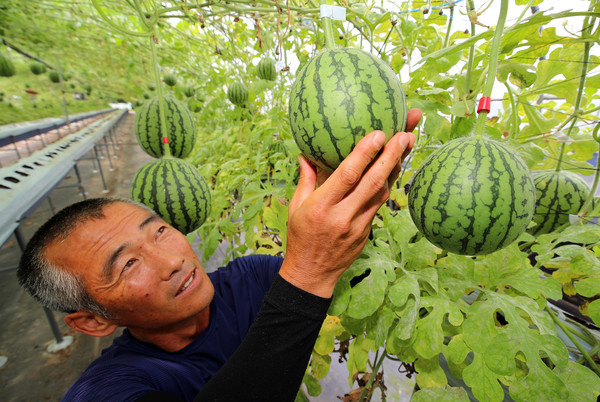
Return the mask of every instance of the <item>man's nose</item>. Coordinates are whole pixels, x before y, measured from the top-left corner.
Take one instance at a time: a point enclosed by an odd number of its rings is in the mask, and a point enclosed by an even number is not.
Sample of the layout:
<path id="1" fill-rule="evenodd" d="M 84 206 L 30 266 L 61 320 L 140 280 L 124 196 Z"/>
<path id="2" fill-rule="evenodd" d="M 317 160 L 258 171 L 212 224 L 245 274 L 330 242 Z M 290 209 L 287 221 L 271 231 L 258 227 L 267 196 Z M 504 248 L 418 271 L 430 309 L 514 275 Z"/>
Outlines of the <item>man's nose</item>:
<path id="1" fill-rule="evenodd" d="M 181 254 L 168 248 L 152 247 L 148 252 L 148 256 L 150 259 L 149 264 L 154 267 L 159 274 L 162 280 L 168 280 L 176 273 L 181 270 L 184 259 Z"/>

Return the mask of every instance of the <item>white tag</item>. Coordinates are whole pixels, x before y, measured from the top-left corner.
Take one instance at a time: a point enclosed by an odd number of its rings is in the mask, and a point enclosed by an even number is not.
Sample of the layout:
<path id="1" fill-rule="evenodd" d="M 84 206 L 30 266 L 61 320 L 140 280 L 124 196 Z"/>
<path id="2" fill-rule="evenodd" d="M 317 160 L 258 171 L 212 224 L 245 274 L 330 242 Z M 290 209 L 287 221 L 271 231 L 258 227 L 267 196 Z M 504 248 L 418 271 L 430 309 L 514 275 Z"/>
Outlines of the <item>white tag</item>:
<path id="1" fill-rule="evenodd" d="M 320 14 L 321 18 L 328 17 L 335 20 L 346 21 L 346 8 L 338 6 L 333 5 L 321 4 L 320 7 Z"/>
<path id="2" fill-rule="evenodd" d="M 569 214 L 569 221 L 571 225 L 577 225 L 579 221 L 579 216 L 577 215 Z"/>

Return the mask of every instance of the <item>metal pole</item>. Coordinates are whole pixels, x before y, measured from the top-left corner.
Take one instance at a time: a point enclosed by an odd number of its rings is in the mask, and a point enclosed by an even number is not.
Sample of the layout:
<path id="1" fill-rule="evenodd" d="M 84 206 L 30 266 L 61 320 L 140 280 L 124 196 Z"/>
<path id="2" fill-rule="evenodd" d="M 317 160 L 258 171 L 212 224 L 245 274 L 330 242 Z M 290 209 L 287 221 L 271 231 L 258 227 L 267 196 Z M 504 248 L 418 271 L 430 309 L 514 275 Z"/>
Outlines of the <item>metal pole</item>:
<path id="1" fill-rule="evenodd" d="M 84 187 L 81 179 L 81 175 L 80 174 L 76 163 L 75 163 L 73 168 L 76 174 L 76 175 L 78 181 L 78 185 L 80 189 L 81 194 L 84 200 L 86 200 L 87 199 L 85 193 Z"/>
<path id="2" fill-rule="evenodd" d="M 57 343 L 63 342 L 62 334 L 61 334 L 57 323 L 52 311 L 44 307 L 44 310 L 48 320 L 50 326 Z M 26 242 L 24 237 L 20 229 L 21 228 L 17 228 L 14 233 L 18 244 L 22 252 L 26 246 Z"/>
<path id="3" fill-rule="evenodd" d="M 104 193 L 108 193 L 109 191 L 106 185 L 106 184 L 102 170 L 100 161 L 98 157 L 98 154 L 97 149 L 95 144 L 94 146 L 94 151 L 96 159 L 98 163 L 99 171 L 103 185 L 104 191 Z"/>

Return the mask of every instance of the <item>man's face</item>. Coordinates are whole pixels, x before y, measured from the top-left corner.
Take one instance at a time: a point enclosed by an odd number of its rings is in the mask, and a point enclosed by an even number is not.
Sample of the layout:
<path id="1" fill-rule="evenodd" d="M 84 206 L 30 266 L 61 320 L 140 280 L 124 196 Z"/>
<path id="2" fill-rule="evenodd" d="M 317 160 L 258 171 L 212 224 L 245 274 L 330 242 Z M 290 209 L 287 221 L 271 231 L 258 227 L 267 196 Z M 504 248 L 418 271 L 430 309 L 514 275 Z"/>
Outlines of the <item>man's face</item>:
<path id="1" fill-rule="evenodd" d="M 193 317 L 209 305 L 214 293 L 213 286 L 184 235 L 153 214 L 137 206 L 121 202 L 105 205 L 103 209 L 105 219 L 91 219 L 81 224 L 63 241 L 55 241 L 46 249 L 46 257 L 52 262 L 83 278 L 85 288 L 93 298 L 110 312 L 120 325 L 132 328 L 157 329 L 179 324 Z"/>

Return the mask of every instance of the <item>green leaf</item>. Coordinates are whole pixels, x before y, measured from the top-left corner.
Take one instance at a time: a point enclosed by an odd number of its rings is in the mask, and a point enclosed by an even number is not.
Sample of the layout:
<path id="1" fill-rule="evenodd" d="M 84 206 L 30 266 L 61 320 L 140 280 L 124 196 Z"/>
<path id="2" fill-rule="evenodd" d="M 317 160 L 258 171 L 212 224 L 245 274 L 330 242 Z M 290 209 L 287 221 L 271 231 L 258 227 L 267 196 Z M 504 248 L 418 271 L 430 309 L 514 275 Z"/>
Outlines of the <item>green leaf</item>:
<path id="1" fill-rule="evenodd" d="M 431 296 L 427 297 L 422 297 L 419 308 L 427 310 L 428 314 L 424 317 L 418 319 L 413 337 L 414 341 L 413 345 L 414 349 L 418 354 L 427 359 L 438 355 L 442 350 L 442 346 L 444 339 L 444 334 L 443 325 L 447 322 L 454 326 L 459 326 L 463 321 L 463 314 L 457 304 L 447 299 L 440 296 Z"/>
<path id="2" fill-rule="evenodd" d="M 498 66 L 497 74 L 499 81 L 504 82 L 510 77 L 510 81 L 522 89 L 524 89 L 532 85 L 535 81 L 537 76 L 534 72 L 529 71 L 536 68 L 528 64 L 520 63 L 508 60 L 504 60 L 499 63 Z"/>
<path id="3" fill-rule="evenodd" d="M 359 319 L 367 317 L 373 314 L 383 303 L 388 284 L 388 280 L 395 280 L 394 269 L 398 264 L 390 254 L 389 248 L 381 247 L 376 247 L 371 243 L 366 246 L 361 255 L 341 276 L 334 292 L 334 297 L 342 297 L 341 304 L 348 297 L 347 314 L 354 318 Z M 352 287 L 350 283 L 354 278 L 359 276 L 363 276 L 362 280 L 357 284 Z M 337 306 L 334 312 L 339 312 L 341 306 Z M 340 285 L 340 282 L 345 283 L 348 285 Z"/>
<path id="4" fill-rule="evenodd" d="M 556 367 L 554 371 L 563 381 L 567 386 L 569 393 L 568 400 L 573 401 L 596 401 L 598 396 L 600 393 L 600 378 L 590 369 L 580 364 L 574 362 L 570 362 L 565 367 Z"/>
<path id="5" fill-rule="evenodd" d="M 600 325 L 600 299 L 599 299 L 592 301 L 588 306 L 587 310 L 589 315 L 592 319 L 596 325 Z"/>
<path id="6" fill-rule="evenodd" d="M 313 374 L 316 379 L 322 379 L 326 377 L 329 371 L 331 362 L 332 360 L 330 355 L 322 355 L 318 353 L 313 353 L 310 364 L 311 369 Z"/>
<path id="7" fill-rule="evenodd" d="M 366 371 L 366 365 L 369 357 L 368 353 L 372 348 L 374 341 L 362 335 L 358 335 L 350 344 L 348 350 L 348 359 L 347 364 L 349 375 L 349 384 L 352 385 L 354 373 Z"/>
<path id="8" fill-rule="evenodd" d="M 335 344 L 335 338 L 340 335 L 345 331 L 343 326 L 341 325 L 339 317 L 328 315 L 324 321 L 319 333 L 319 335 L 315 343 L 314 350 L 318 353 L 322 355 L 327 355 L 331 354 L 334 350 Z"/>
<path id="9" fill-rule="evenodd" d="M 420 358 L 415 361 L 415 369 L 417 372 L 416 380 L 417 384 L 420 388 L 435 387 L 442 387 L 447 385 L 447 379 L 443 369 L 440 365 L 438 356 L 432 357 L 434 358 L 426 359 Z"/>
<path id="10" fill-rule="evenodd" d="M 471 388 L 473 394 L 479 401 L 494 402 L 501 402 L 504 398 L 504 393 L 499 381 L 499 376 L 492 371 L 488 369 L 484 361 L 482 354 L 477 353 L 474 356 L 473 362 L 463 370 L 463 379 L 467 385 Z"/>
<path id="11" fill-rule="evenodd" d="M 537 108 L 529 104 L 526 100 L 519 98 L 519 101 L 527 116 L 529 125 L 524 128 L 521 132 L 521 136 L 533 136 L 548 133 L 561 121 L 557 118 L 547 118 L 541 114 Z"/>
<path id="12" fill-rule="evenodd" d="M 411 402 L 429 402 L 433 401 L 440 402 L 468 402 L 469 400 L 468 394 L 464 388 L 451 387 L 447 388 L 427 388 L 419 390 L 411 395 Z"/>
<path id="13" fill-rule="evenodd" d="M 464 341 L 463 334 L 459 334 L 452 337 L 445 350 L 444 354 L 450 361 L 456 364 L 463 363 L 467 357 L 468 354 L 471 350 Z"/>
<path id="14" fill-rule="evenodd" d="M 600 276 L 595 277 L 583 279 L 578 281 L 576 285 L 577 293 L 585 297 L 593 297 L 600 293 Z"/>
<path id="15" fill-rule="evenodd" d="M 532 400 L 535 393 L 539 394 L 543 390 L 552 398 L 564 398 L 567 391 L 563 383 L 546 364 L 542 357 L 549 359 L 556 366 L 567 365 L 568 355 L 565 345 L 555 336 L 556 331 L 552 320 L 533 299 L 521 296 L 513 297 L 492 292 L 486 292 L 487 299 L 473 303 L 463 326 L 464 341 L 475 353 L 475 360 L 463 372 L 463 378 L 467 384 L 472 387 L 476 397 L 496 395 L 497 391 L 490 383 L 490 379 L 497 379 L 501 376 L 514 375 L 510 391 L 513 398 L 521 400 Z M 516 371 L 516 365 L 507 362 L 516 358 L 523 355 L 527 366 L 525 378 Z M 474 370 L 481 371 L 481 379 L 476 379 Z M 502 325 L 497 319 L 497 313 L 503 316 Z M 476 391 L 478 387 L 483 388 Z"/>
<path id="16" fill-rule="evenodd" d="M 508 287 L 513 288 L 521 293 L 533 298 L 537 298 L 541 296 L 557 299 L 562 297 L 560 284 L 552 277 L 544 278 L 540 277 L 538 270 L 532 267 L 526 254 L 522 253 L 514 243 L 510 246 L 475 262 L 475 278 L 479 281 L 481 285 L 489 289 L 500 289 Z"/>

